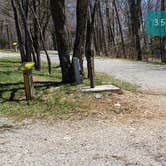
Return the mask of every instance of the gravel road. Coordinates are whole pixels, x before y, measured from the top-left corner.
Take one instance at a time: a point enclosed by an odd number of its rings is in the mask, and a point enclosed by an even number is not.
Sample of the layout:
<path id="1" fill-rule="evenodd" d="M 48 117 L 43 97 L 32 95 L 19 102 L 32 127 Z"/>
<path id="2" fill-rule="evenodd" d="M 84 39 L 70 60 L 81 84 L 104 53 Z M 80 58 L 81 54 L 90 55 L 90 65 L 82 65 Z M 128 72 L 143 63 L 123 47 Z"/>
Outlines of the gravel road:
<path id="1" fill-rule="evenodd" d="M 16 57 L 21 55 L 18 53 L 10 53 L 4 52 L 0 52 L 0 58 L 7 57 Z"/>
<path id="2" fill-rule="evenodd" d="M 166 65 L 160 65 L 150 64 L 142 62 L 133 62 L 125 60 L 109 59 L 96 59 L 95 63 L 97 71 L 105 72 L 113 75 L 120 79 L 128 81 L 137 85 L 143 89 L 143 90 L 156 91 L 162 91 L 166 93 Z"/>
<path id="3" fill-rule="evenodd" d="M 130 82 L 137 85 L 143 90 L 155 92 L 160 92 L 166 94 L 166 65 L 160 65 L 150 64 L 142 62 L 137 62 L 125 60 L 115 59 L 103 58 L 96 58 L 95 61 L 95 67 L 96 71 L 103 72 L 108 73 L 106 74 L 111 74 L 117 78 L 121 79 L 122 80 Z M 50 51 L 49 53 L 53 63 L 59 63 L 57 53 Z M 20 54 L 0 53 L 0 57 L 9 56 L 17 56 Z M 45 62 L 46 61 L 46 57 L 42 54 L 42 58 Z M 86 68 L 86 63 L 85 66 Z"/>
<path id="4" fill-rule="evenodd" d="M 166 126 L 165 119 L 155 120 L 148 120 L 137 123 L 132 121 L 128 124 L 113 123 L 108 121 L 100 120 L 88 119 L 86 120 L 71 122 L 65 121 L 57 122 L 55 125 L 51 126 L 41 122 L 33 124 L 27 124 L 21 127 L 16 126 L 0 134 L 0 166 L 71 166 L 130 166 L 166 166 Z"/>
<path id="5" fill-rule="evenodd" d="M 118 59 L 100 58 L 96 58 L 95 61 L 95 67 L 96 71 L 105 73 L 110 74 L 114 76 L 119 79 L 135 84 L 143 90 L 154 93 L 154 92 L 166 94 L 166 65 L 162 65 L 150 64 L 143 62 L 139 62 L 124 60 Z M 58 57 L 53 54 L 50 53 L 51 58 L 53 62 L 57 63 L 59 62 Z M 45 60 L 44 56 L 43 59 Z M 85 66 L 86 68 L 86 63 Z"/>

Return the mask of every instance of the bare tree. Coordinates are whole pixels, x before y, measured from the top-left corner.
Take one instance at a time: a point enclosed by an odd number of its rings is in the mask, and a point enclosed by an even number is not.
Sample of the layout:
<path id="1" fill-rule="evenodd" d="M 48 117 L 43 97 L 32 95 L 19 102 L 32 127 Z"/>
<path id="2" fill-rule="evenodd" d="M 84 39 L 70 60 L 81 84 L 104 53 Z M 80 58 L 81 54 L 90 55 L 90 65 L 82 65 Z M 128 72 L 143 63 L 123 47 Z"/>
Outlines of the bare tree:
<path id="1" fill-rule="evenodd" d="M 97 0 L 95 0 L 95 3 L 93 9 L 91 8 L 89 8 L 89 13 L 87 26 L 87 30 L 86 45 L 86 55 L 88 71 L 88 76 L 90 79 L 90 84 L 91 88 L 94 88 L 95 86 L 95 81 L 94 64 L 94 60 L 95 52 L 93 40 L 94 38 L 94 28 L 95 22 L 97 11 L 97 9 L 99 1 Z"/>
<path id="2" fill-rule="evenodd" d="M 62 72 L 62 79 L 64 83 L 69 83 L 73 82 L 72 65 L 71 66 L 70 55 L 68 39 L 68 36 L 66 24 L 65 6 L 65 1 L 63 0 L 50 0 L 50 4 L 51 12 L 53 20 L 55 31 L 56 38 L 58 51 L 59 54 L 60 64 Z"/>
<path id="3" fill-rule="evenodd" d="M 88 0 L 77 0 L 77 25 L 76 36 L 74 50 L 74 57 L 78 57 L 80 61 L 81 69 L 81 74 L 83 78 L 84 75 L 83 60 L 85 53 L 86 36 L 86 27 L 87 23 L 88 7 Z"/>
<path id="4" fill-rule="evenodd" d="M 142 60 L 142 54 L 140 42 L 140 38 L 139 34 L 140 28 L 140 11 L 139 13 L 141 5 L 141 0 L 136 0 L 138 1 L 132 0 L 128 0 L 130 12 L 130 19 L 132 34 L 131 39 L 132 37 L 132 43 L 134 43 L 134 46 L 137 52 L 137 56 L 136 59 L 138 60 Z"/>
<path id="5" fill-rule="evenodd" d="M 166 37 L 161 37 L 160 40 L 160 47 L 161 57 L 161 61 L 164 63 L 166 63 L 166 56 L 165 43 Z M 165 2 L 165 0 L 161 0 L 161 10 L 164 11 L 165 11 L 166 0 Z"/>

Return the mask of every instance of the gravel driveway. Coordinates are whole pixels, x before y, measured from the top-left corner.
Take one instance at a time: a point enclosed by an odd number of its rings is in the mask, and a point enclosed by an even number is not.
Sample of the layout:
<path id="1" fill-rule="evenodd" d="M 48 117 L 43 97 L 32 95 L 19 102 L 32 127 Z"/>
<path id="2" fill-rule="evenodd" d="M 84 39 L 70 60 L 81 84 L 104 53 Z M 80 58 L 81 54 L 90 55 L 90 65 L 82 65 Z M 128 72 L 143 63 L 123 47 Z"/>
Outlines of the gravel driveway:
<path id="1" fill-rule="evenodd" d="M 152 121 L 148 120 L 137 123 L 132 121 L 127 124 L 123 124 L 101 120 L 88 119 L 86 120 L 71 122 L 66 121 L 57 122 L 55 125 L 51 126 L 41 122 L 33 124 L 26 124 L 26 125 L 16 129 L 12 128 L 0 134 L 0 166 L 108 166 L 130 166 L 166 166 L 166 126 L 165 119 L 155 120 Z"/>

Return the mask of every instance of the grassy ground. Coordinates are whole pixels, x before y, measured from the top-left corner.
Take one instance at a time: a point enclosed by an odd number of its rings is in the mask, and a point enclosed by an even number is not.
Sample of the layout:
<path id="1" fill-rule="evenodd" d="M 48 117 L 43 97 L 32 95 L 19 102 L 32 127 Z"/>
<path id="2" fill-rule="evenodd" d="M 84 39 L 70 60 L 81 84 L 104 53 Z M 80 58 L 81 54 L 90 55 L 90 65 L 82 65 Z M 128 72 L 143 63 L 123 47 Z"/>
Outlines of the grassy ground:
<path id="1" fill-rule="evenodd" d="M 14 49 L 7 49 L 9 50 L 5 49 L 0 49 L 0 52 L 5 53 L 19 53 L 19 51 L 15 51 Z"/>
<path id="2" fill-rule="evenodd" d="M 122 109 L 118 109 L 114 108 L 113 103 L 109 100 L 110 101 L 96 99 L 93 93 L 83 93 L 80 91 L 80 87 L 90 84 L 88 80 L 85 80 L 84 84 L 79 86 L 71 85 L 65 85 L 61 84 L 61 78 L 60 69 L 57 65 L 53 65 L 52 68 L 53 71 L 51 75 L 48 75 L 47 66 L 46 64 L 43 64 L 43 68 L 41 72 L 37 71 L 33 71 L 33 77 L 35 89 L 35 96 L 33 101 L 26 101 L 25 98 L 22 71 L 19 70 L 20 62 L 19 58 L 1 58 L 0 61 L 0 116 L 12 116 L 18 119 L 22 119 L 30 117 L 39 118 L 44 118 L 63 119 L 67 119 L 73 117 L 83 117 L 92 115 L 97 113 L 102 110 L 109 110 L 119 113 L 123 111 Z M 123 82 L 105 74 L 97 73 L 96 78 L 96 85 L 107 84 L 113 84 L 118 86 L 126 90 L 135 91 L 136 87 L 128 83 Z M 109 93 L 102 93 L 102 96 L 109 96 Z"/>

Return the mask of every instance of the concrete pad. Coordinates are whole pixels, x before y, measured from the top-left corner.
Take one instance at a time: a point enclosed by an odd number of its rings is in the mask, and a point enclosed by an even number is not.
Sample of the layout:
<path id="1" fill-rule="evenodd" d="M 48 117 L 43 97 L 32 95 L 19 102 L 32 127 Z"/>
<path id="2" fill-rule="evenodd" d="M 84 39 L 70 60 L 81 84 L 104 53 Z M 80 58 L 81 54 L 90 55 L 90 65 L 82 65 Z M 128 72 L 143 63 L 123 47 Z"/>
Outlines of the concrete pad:
<path id="1" fill-rule="evenodd" d="M 81 91 L 82 90 L 84 92 L 104 92 L 108 91 L 113 92 L 117 92 L 117 93 L 121 92 L 121 89 L 113 85 L 99 85 L 101 86 L 97 86 L 94 88 L 86 87 L 82 87 Z"/>

